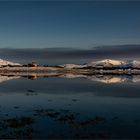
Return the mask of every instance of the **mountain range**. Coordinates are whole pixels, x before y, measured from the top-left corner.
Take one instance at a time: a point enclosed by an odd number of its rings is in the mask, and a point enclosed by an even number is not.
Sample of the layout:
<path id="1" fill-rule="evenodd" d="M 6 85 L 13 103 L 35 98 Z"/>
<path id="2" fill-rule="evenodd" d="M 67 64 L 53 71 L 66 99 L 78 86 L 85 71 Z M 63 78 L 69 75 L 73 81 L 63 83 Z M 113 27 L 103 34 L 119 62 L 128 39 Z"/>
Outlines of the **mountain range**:
<path id="1" fill-rule="evenodd" d="M 83 65 L 69 64 L 65 64 L 60 66 L 67 68 L 80 68 L 89 67 L 93 67 L 98 68 L 98 67 L 102 68 L 106 67 L 110 68 L 108 67 L 114 67 L 125 68 L 129 68 L 131 67 L 136 68 L 140 68 L 140 61 L 134 60 L 121 61 L 121 60 L 106 59 L 98 61 L 94 61 L 87 63 Z"/>
<path id="2" fill-rule="evenodd" d="M 127 60 L 125 61 L 121 60 L 105 59 L 104 60 L 96 61 L 92 61 L 88 63 L 82 65 L 74 64 L 68 64 L 58 65 L 64 68 L 72 69 L 73 68 L 84 68 L 88 67 L 99 68 L 97 67 L 101 68 L 105 68 L 105 67 L 109 68 L 113 67 L 120 68 L 140 68 L 140 61 L 136 60 Z M 0 60 L 0 66 L 6 66 L 10 65 L 15 66 L 22 66 L 22 64 L 16 63 L 9 61 L 1 59 Z"/>

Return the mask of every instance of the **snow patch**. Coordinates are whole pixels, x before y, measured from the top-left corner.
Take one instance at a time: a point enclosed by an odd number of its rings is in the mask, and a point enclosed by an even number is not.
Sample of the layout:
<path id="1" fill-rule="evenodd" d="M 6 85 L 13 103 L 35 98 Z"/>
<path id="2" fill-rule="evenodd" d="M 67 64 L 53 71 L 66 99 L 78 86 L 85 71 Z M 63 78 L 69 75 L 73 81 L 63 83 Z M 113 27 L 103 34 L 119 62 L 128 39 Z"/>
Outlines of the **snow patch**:
<path id="1" fill-rule="evenodd" d="M 14 66 L 14 65 L 18 66 L 16 65 L 20 66 L 22 65 L 18 63 L 14 63 L 6 60 L 0 59 L 0 66 L 5 66 L 10 65 Z"/>

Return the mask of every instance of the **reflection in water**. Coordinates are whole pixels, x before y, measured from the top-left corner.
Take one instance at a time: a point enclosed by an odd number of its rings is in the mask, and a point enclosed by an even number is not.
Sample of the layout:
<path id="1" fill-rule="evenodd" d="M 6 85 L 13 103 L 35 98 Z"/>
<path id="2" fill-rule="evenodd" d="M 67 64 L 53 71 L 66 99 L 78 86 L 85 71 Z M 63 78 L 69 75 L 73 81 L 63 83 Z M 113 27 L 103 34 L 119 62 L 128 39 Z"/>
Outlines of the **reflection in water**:
<path id="1" fill-rule="evenodd" d="M 66 139 L 71 138 L 81 138 L 107 139 L 111 138 L 116 139 L 123 138 L 127 139 L 130 138 L 134 139 L 140 137 L 139 131 L 140 127 L 140 98 L 139 89 L 140 91 L 139 83 L 140 75 L 91 75 L 67 73 L 50 73 L 44 74 L 36 73 L 27 75 L 23 74 L 10 75 L 0 75 L 4 79 L 1 83 L 0 90 L 0 138 L 4 138 L 31 139 L 38 138 L 36 139 L 47 138 L 62 138 Z"/>
<path id="2" fill-rule="evenodd" d="M 105 75 L 80 75 L 68 74 L 64 74 L 66 75 L 62 75 L 59 77 L 70 78 L 78 78 L 83 77 L 89 79 L 89 80 L 103 83 L 109 83 L 107 84 L 112 83 L 116 83 L 131 82 L 139 82 L 140 80 L 140 75 L 109 75 L 111 74 Z"/>
<path id="3" fill-rule="evenodd" d="M 52 72 L 48 72 L 50 73 L 30 73 L 29 75 L 26 73 L 15 74 L 11 75 L 7 74 L 3 75 L 0 75 L 0 82 L 4 82 L 5 81 L 14 79 L 19 78 L 27 78 L 33 80 L 37 80 L 38 77 L 59 77 L 71 79 L 76 78 L 85 78 L 92 81 L 98 82 L 110 84 L 108 83 L 116 83 L 133 82 L 140 82 L 140 75 L 135 75 L 131 74 L 127 75 L 123 74 L 113 75 L 109 74 L 105 75 L 97 74 L 98 75 L 93 74 L 92 76 L 92 74 L 88 75 L 88 74 L 66 73 Z"/>
<path id="4" fill-rule="evenodd" d="M 14 80 L 15 79 L 20 78 L 20 76 L 10 76 L 4 75 L 0 75 L 0 83 L 10 80 Z"/>

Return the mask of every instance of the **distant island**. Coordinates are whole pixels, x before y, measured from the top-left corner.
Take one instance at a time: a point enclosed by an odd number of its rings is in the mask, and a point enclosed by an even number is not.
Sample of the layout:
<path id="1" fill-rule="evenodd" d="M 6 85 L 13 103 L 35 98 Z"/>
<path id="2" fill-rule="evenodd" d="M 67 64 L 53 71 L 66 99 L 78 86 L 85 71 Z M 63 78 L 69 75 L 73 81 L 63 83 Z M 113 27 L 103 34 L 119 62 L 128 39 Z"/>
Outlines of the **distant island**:
<path id="1" fill-rule="evenodd" d="M 37 72 L 35 73 L 44 72 L 50 72 L 54 71 L 58 73 L 61 72 L 68 72 L 80 74 L 99 74 L 97 73 L 104 74 L 140 74 L 140 61 L 134 60 L 124 61 L 108 59 L 103 60 L 99 61 L 93 61 L 82 65 L 74 64 L 66 64 L 54 66 L 49 66 L 47 65 L 41 66 L 34 62 L 27 64 L 21 64 L 12 62 L 5 60 L 0 59 L 0 73 L 19 72 L 25 72 L 23 73 L 29 72 Z"/>
<path id="2" fill-rule="evenodd" d="M 140 61 L 134 60 L 128 61 L 124 61 L 108 59 L 103 60 L 99 61 L 93 61 L 82 65 L 72 64 L 66 64 L 55 66 L 46 66 L 48 65 L 40 66 L 34 62 L 27 64 L 21 64 L 8 61 L 0 59 L 0 83 L 5 81 L 19 78 L 24 77 L 22 78 L 27 78 L 32 80 L 36 80 L 38 76 L 39 77 L 45 77 L 43 78 L 52 77 L 71 78 L 82 78 L 87 79 L 93 81 L 104 83 L 113 83 L 132 82 L 140 82 Z"/>

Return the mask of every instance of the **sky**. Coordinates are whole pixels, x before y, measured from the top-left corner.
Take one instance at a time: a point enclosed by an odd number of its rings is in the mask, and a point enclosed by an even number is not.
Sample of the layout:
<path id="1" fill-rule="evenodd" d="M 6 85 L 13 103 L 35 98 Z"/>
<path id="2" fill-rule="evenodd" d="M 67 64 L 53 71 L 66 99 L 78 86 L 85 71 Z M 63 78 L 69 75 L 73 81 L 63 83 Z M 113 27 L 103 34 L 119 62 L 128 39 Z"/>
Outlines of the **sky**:
<path id="1" fill-rule="evenodd" d="M 135 44 L 140 44 L 140 1 L 79 1 L 81 0 L 73 1 L 44 1 L 46 0 L 40 1 L 21 1 L 23 0 L 17 1 L 8 0 L 4 1 L 0 1 L 0 48 L 70 48 L 85 49 L 94 47 L 99 46 L 116 45 Z"/>

